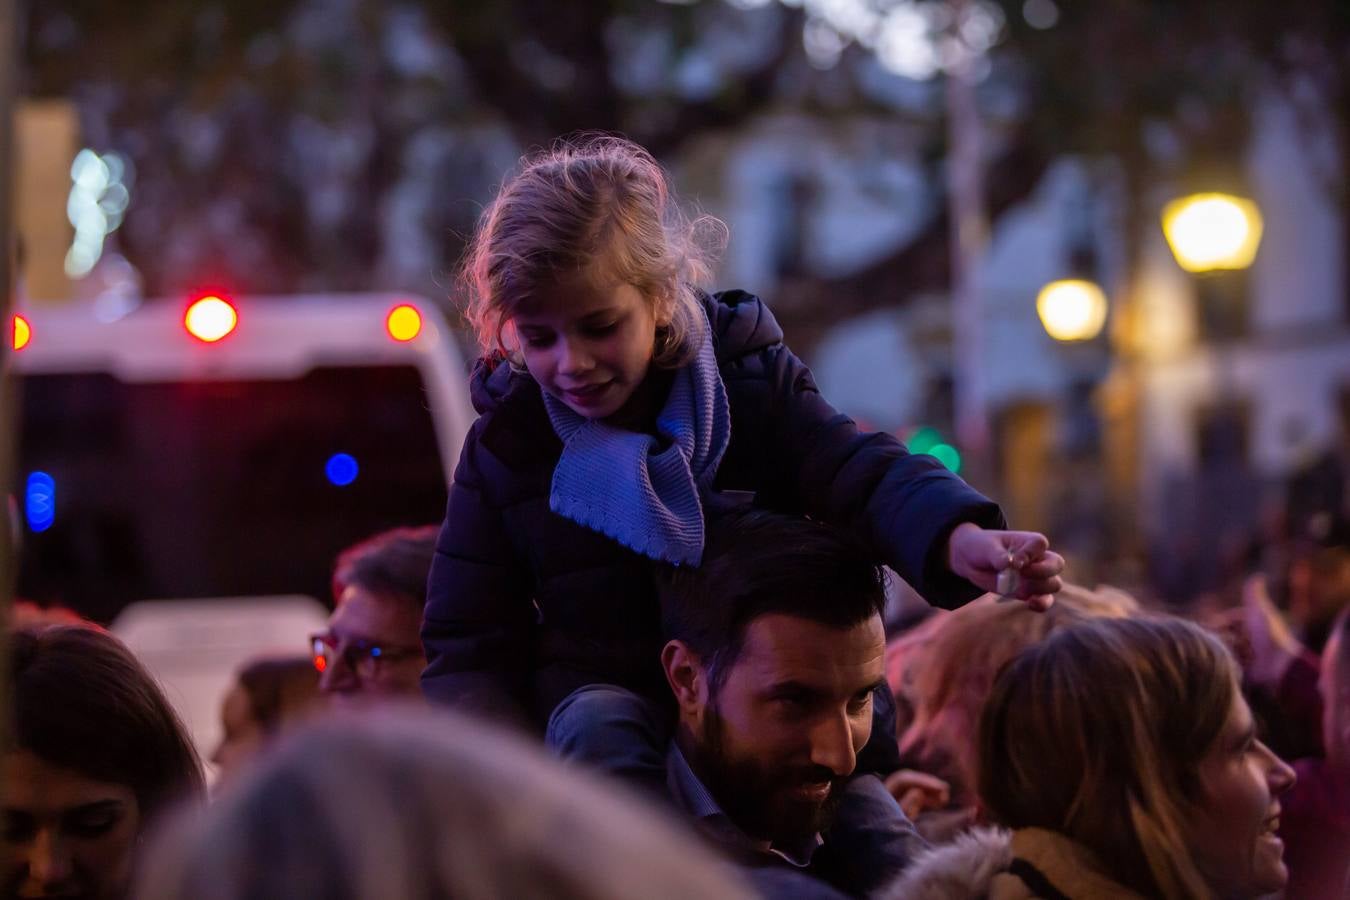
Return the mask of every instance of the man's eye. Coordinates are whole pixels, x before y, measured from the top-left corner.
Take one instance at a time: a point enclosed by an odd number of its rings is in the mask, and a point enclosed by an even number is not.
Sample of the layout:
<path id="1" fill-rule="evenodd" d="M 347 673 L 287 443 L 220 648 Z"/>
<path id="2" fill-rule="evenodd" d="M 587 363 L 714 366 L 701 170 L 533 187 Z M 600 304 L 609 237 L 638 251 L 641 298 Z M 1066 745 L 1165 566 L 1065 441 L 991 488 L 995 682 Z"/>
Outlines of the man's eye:
<path id="1" fill-rule="evenodd" d="M 860 712 L 868 706 L 872 696 L 872 692 L 870 690 L 862 694 L 856 695 L 850 700 L 849 707 L 852 712 Z"/>

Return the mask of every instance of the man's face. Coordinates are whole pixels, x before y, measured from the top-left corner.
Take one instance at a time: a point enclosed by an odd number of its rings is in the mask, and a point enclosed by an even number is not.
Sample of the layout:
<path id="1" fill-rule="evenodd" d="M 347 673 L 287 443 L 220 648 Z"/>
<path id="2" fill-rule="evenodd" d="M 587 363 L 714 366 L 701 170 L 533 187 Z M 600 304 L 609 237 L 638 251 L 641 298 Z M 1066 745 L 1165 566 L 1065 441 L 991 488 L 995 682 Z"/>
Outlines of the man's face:
<path id="1" fill-rule="evenodd" d="M 348 586 L 341 596 L 336 610 L 330 618 L 326 638 L 331 649 L 322 668 L 319 690 L 338 704 L 359 703 L 391 697 L 420 696 L 419 676 L 425 667 L 425 657 L 419 638 L 420 615 L 411 604 L 373 594 L 357 586 Z M 370 652 L 378 647 L 378 655 Z"/>
<path id="2" fill-rule="evenodd" d="M 751 837 L 774 842 L 797 841 L 819 832 L 828 824 L 831 801 L 842 781 L 854 771 L 856 756 L 870 736 L 872 723 L 872 690 L 884 680 L 884 631 L 879 615 L 851 628 L 836 628 L 786 614 L 768 614 L 753 620 L 747 628 L 742 652 L 715 693 L 709 696 L 706 670 L 697 702 L 682 706 L 682 729 L 692 765 L 729 817 Z"/>

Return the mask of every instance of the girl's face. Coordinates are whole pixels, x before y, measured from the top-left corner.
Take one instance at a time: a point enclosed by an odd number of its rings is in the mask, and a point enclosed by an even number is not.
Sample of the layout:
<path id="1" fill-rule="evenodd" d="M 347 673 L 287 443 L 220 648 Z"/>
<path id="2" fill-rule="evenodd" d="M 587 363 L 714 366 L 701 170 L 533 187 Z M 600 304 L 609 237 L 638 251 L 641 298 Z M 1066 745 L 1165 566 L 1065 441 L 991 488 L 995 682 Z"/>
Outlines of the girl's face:
<path id="1" fill-rule="evenodd" d="M 657 322 L 653 304 L 631 284 L 601 286 L 586 271 L 558 280 L 548 291 L 512 317 L 510 324 L 519 341 L 526 368 L 544 390 L 586 419 L 604 419 L 621 410 L 646 377 L 654 354 Z"/>
<path id="2" fill-rule="evenodd" d="M 133 852 L 140 828 L 140 811 L 134 792 L 128 786 L 97 781 L 72 770 L 54 765 L 22 749 L 8 754 L 4 760 L 3 803 L 3 834 L 0 845 L 3 873 L 0 896 L 21 898 L 78 897 L 90 900 L 109 900 L 125 896 L 131 873 Z"/>
<path id="3" fill-rule="evenodd" d="M 1294 784 L 1295 772 L 1255 737 L 1255 724 L 1247 704 L 1235 684 L 1232 709 L 1219 737 L 1198 766 L 1200 799 L 1188 823 L 1196 865 L 1219 898 L 1249 898 L 1273 893 L 1283 888 L 1289 875 L 1283 861 L 1284 844 L 1276 834 L 1280 807 L 1277 797 Z"/>

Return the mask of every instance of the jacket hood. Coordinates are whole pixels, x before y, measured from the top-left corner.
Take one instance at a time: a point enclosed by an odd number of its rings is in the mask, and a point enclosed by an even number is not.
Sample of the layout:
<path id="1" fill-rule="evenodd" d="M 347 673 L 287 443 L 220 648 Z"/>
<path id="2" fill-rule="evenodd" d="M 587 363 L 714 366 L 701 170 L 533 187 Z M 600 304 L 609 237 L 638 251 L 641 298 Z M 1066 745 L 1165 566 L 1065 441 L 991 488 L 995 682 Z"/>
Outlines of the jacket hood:
<path id="1" fill-rule="evenodd" d="M 480 416 L 494 409 L 515 393 L 535 383 L 527 371 L 514 369 L 502 353 L 498 351 L 480 358 L 474 364 L 469 380 L 470 397 L 475 410 Z"/>
<path id="2" fill-rule="evenodd" d="M 1007 830 L 984 827 L 978 827 L 959 835 L 953 842 L 933 847 L 918 856 L 898 879 L 878 894 L 879 900 L 980 900 L 988 896 L 995 876 L 1007 869 L 1012 860 L 1011 835 Z"/>
<path id="3" fill-rule="evenodd" d="M 719 365 L 736 358 L 761 351 L 783 342 L 783 333 L 766 304 L 754 295 L 738 289 L 715 294 L 699 293 L 709 322 Z M 481 415 L 497 408 L 519 392 L 537 390 L 536 382 L 527 371 L 515 369 L 501 351 L 477 359 L 469 379 L 470 395 L 475 411 Z"/>
<path id="4" fill-rule="evenodd" d="M 732 290 L 702 296 L 710 324 L 719 364 L 739 357 L 758 352 L 781 343 L 783 339 L 783 332 L 766 304 L 757 296 L 741 290 Z"/>

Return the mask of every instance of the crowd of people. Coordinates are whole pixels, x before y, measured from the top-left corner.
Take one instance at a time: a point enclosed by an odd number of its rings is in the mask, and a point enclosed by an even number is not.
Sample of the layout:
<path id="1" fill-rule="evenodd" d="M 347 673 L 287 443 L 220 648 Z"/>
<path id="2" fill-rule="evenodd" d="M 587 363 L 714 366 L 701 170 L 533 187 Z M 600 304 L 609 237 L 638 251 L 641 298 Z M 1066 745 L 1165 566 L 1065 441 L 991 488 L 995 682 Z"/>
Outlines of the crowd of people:
<path id="1" fill-rule="evenodd" d="M 11 714 L 3 730 L 3 891 L 10 897 L 173 898 L 845 898 L 1341 898 L 1350 890 L 1350 594 L 1335 598 L 1335 578 L 1350 586 L 1350 548 L 1326 541 L 1313 576 L 1333 579 L 1314 628 L 1290 628 L 1259 575 L 1251 578 L 1236 610 L 1202 624 L 1145 608 L 1124 592 L 1064 584 L 1061 559 L 1041 534 L 1008 530 L 999 508 L 929 457 L 910 454 L 889 435 L 864 433 L 822 399 L 759 298 L 700 290 L 715 222 L 683 219 L 660 169 L 644 150 L 616 138 L 567 142 L 527 160 L 485 212 L 463 270 L 467 311 L 485 346 L 471 383 L 480 417 L 466 440 L 442 525 L 388 530 L 339 554 L 333 571 L 333 614 L 306 654 L 251 662 L 222 700 L 223 740 L 210 756 L 218 775 L 208 796 L 197 754 L 158 684 L 116 639 L 90 623 L 16 618 L 10 629 Z M 888 568 L 939 609 L 888 631 Z"/>

